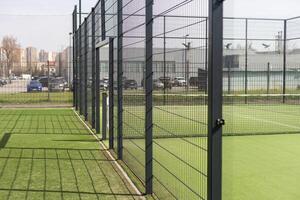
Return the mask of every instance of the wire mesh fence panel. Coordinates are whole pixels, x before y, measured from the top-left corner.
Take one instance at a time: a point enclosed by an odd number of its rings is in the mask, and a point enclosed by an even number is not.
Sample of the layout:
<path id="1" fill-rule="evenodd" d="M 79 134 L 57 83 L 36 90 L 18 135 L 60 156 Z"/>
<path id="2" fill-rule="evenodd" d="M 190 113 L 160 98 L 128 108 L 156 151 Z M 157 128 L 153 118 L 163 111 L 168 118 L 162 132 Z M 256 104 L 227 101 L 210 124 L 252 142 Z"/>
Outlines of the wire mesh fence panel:
<path id="1" fill-rule="evenodd" d="M 299 56 L 300 38 L 300 29 L 298 28 L 300 23 L 300 17 L 289 20 L 287 20 L 287 38 L 286 51 L 287 61 L 286 82 L 286 86 L 287 94 L 299 94 L 300 90 L 300 67 Z M 287 98 L 287 102 L 289 100 L 288 96 Z"/>
<path id="2" fill-rule="evenodd" d="M 246 19 L 224 18 L 224 90 L 228 93 L 242 93 L 246 94 L 251 93 L 283 93 L 283 62 L 284 64 L 283 44 L 284 20 L 250 19 Z"/>
<path id="3" fill-rule="evenodd" d="M 133 0 L 125 0 L 122 5 L 123 13 L 123 57 L 122 62 L 124 75 L 123 76 L 123 133 L 123 158 L 125 162 L 135 175 L 141 182 L 140 186 L 141 191 L 145 191 L 144 186 L 146 181 L 145 176 L 145 102 L 144 86 L 145 58 L 145 1 Z"/>
<path id="4" fill-rule="evenodd" d="M 81 71 L 80 64 L 80 54 L 81 52 L 80 45 L 79 45 L 81 41 L 80 36 L 80 29 L 78 28 L 75 33 L 75 37 L 76 41 L 75 40 L 76 50 L 76 57 L 75 55 L 73 56 L 76 60 L 76 77 L 74 86 L 74 90 L 76 90 L 76 108 L 79 112 L 80 108 L 81 102 L 80 103 L 81 98 L 80 80 L 80 75 Z"/>
<path id="5" fill-rule="evenodd" d="M 278 108 L 285 109 L 286 99 L 290 99 L 289 104 L 297 105 L 299 98 L 297 94 L 297 81 L 293 81 L 297 78 L 297 71 L 295 66 L 293 74 L 288 60 L 292 60 L 297 56 L 289 54 L 286 50 L 288 27 L 285 20 L 273 19 L 246 19 L 224 18 L 224 34 L 223 87 L 224 98 L 223 103 L 225 107 L 224 115 L 227 116 L 227 120 L 228 124 L 225 128 L 224 135 L 269 134 L 299 132 L 298 127 L 288 128 L 284 129 L 278 125 L 275 121 L 281 121 L 281 116 L 274 114 L 274 116 L 269 116 L 265 111 L 277 110 Z M 265 120 L 259 120 L 265 113 L 267 118 L 274 119 L 274 123 L 266 123 Z M 232 110 L 242 112 L 241 116 L 237 121 L 236 115 Z M 289 26 L 292 26 L 292 22 Z M 292 82 L 287 80 L 293 80 Z"/>
<path id="6" fill-rule="evenodd" d="M 72 93 L 70 90 L 72 80 L 71 73 L 72 75 L 71 56 L 70 58 L 71 50 L 70 46 L 57 49 L 58 45 L 55 37 L 50 43 L 48 35 L 56 34 L 59 37 L 64 36 L 66 29 L 60 29 L 60 25 L 57 26 L 57 30 L 50 29 L 49 27 L 57 25 L 57 21 L 64 21 L 68 25 L 72 16 L 68 14 L 57 16 L 52 15 L 46 16 L 41 16 L 37 17 L 33 15 L 11 15 L 6 13 L 0 16 L 0 20 L 3 22 L 1 26 L 4 31 L 1 35 L 0 60 L 0 107 L 7 106 L 12 107 L 23 106 L 72 106 Z M 41 34 L 41 30 L 47 32 L 47 34 Z M 18 24 L 23 26 L 13 26 L 13 24 Z"/>
<path id="7" fill-rule="evenodd" d="M 87 34 L 86 38 L 87 42 L 87 53 L 86 51 L 87 65 L 86 67 L 87 71 L 87 83 L 86 87 L 87 97 L 87 117 L 88 121 L 92 126 L 92 118 L 93 120 L 92 114 L 93 106 L 94 106 L 92 102 L 93 100 L 93 89 L 92 85 L 93 81 L 93 76 L 92 72 L 93 72 L 92 53 L 93 53 L 92 48 L 92 13 L 87 17 L 86 21 L 87 25 Z"/>
<path id="8" fill-rule="evenodd" d="M 297 39 L 300 35 L 297 25 L 297 18 L 292 20 L 248 18 L 228 18 L 224 17 L 224 34 L 223 47 L 224 51 L 223 70 L 223 115 L 226 121 L 223 131 L 223 199 L 264 199 L 273 199 L 279 196 L 292 199 L 299 195 L 295 187 L 285 187 L 287 183 L 295 181 L 288 171 L 281 171 L 283 167 L 292 171 L 296 170 L 295 163 L 291 157 L 287 155 L 294 140 L 298 142 L 300 130 L 298 119 L 300 97 L 297 88 L 298 82 L 297 78 L 298 70 L 297 57 L 300 55 L 296 53 Z M 280 190 L 270 192 L 270 188 L 280 188 Z M 296 192 L 293 194 L 285 194 L 287 190 Z M 300 174 L 296 172 L 293 176 L 298 177 Z M 275 177 L 269 179 L 264 177 Z M 279 146 L 281 150 L 277 151 Z"/>
<path id="9" fill-rule="evenodd" d="M 208 1 L 204 0 L 198 1 L 189 1 L 175 0 L 166 2 L 159 0 L 154 0 L 153 48 L 153 87 L 154 91 L 153 96 L 153 118 L 154 122 L 153 127 L 154 169 L 154 193 L 161 199 L 207 199 L 207 96 L 205 95 L 207 88 L 207 29 L 208 23 L 207 19 Z"/>
<path id="10" fill-rule="evenodd" d="M 208 65 L 208 0 L 195 1 L 173 0 L 167 3 L 159 0 L 151 1 L 143 1 L 135 0 L 121 1 L 113 0 L 111 1 L 99 1 L 95 8 L 96 15 L 95 19 L 96 45 L 99 52 L 99 70 L 100 88 L 108 91 L 108 108 L 104 107 L 108 112 L 109 148 L 116 150 L 117 156 L 124 161 L 131 173 L 137 178 L 136 185 L 144 193 L 150 194 L 153 192 L 160 199 L 208 199 L 208 193 L 208 157 Z M 81 52 L 80 90 L 81 114 L 86 114 L 85 106 L 87 106 L 89 122 L 90 104 L 89 82 L 91 74 L 89 59 L 89 46 L 89 17 L 80 27 L 82 37 L 80 43 Z M 88 68 L 86 72 L 84 62 Z M 102 123 L 102 127 L 108 125 Z"/>
<path id="11" fill-rule="evenodd" d="M 85 58 L 84 60 L 85 54 L 85 31 L 84 26 L 85 28 L 85 23 L 82 23 L 80 27 L 80 63 L 80 99 L 80 114 L 83 115 L 85 114 L 85 78 Z"/>
<path id="12" fill-rule="evenodd" d="M 118 60 L 117 51 L 117 46 L 118 24 L 117 20 L 118 16 L 118 1 L 116 0 L 112 0 L 110 1 L 105 1 L 105 34 L 106 38 L 111 40 L 110 47 L 106 50 L 110 51 L 108 53 L 110 57 L 109 61 L 108 59 L 109 65 L 113 68 L 112 71 L 112 77 L 108 77 L 113 80 L 112 81 L 113 87 L 112 85 L 113 107 L 113 137 L 114 135 L 113 140 L 115 153 L 117 153 L 118 141 L 118 113 L 119 115 L 118 104 L 119 100 L 118 97 L 118 68 L 117 63 L 118 65 L 117 58 Z"/>

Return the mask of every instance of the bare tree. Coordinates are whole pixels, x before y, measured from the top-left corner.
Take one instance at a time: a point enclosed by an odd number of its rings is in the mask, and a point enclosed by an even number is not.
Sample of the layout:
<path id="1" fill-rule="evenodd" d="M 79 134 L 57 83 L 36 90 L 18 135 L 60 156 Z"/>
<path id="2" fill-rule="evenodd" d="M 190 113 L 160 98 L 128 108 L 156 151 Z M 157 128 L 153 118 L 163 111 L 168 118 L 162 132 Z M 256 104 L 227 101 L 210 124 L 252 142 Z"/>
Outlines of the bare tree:
<path id="1" fill-rule="evenodd" d="M 18 53 L 20 49 L 20 45 L 18 43 L 16 38 L 8 35 L 9 36 L 4 36 L 2 40 L 2 48 L 4 52 L 4 56 L 6 61 L 6 76 L 9 76 L 10 69 L 11 71 L 13 67 L 13 63 L 17 61 L 19 56 Z"/>

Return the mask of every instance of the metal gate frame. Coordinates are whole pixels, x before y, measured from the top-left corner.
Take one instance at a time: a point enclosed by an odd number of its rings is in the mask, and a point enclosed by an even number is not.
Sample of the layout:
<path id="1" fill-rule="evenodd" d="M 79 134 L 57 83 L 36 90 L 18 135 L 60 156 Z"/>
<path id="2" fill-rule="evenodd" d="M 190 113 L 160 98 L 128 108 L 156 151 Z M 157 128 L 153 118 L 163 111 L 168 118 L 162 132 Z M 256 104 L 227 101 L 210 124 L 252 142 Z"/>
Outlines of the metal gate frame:
<path id="1" fill-rule="evenodd" d="M 108 111 L 109 115 L 109 119 L 108 117 L 109 125 L 109 149 L 114 149 L 114 54 L 114 38 L 110 37 L 110 38 L 104 40 L 95 45 L 96 51 L 96 64 L 97 62 L 96 71 L 96 78 L 99 82 L 100 76 L 100 66 L 101 60 L 100 58 L 101 48 L 105 46 L 109 46 L 109 86 L 108 95 L 109 103 L 108 101 L 109 107 Z M 96 91 L 96 95 L 98 95 L 98 97 L 96 97 L 96 105 L 100 105 L 100 90 Z M 96 119 L 97 123 L 100 123 L 100 110 L 96 112 L 99 116 Z M 103 124 L 102 124 L 103 127 L 107 125 Z M 96 83 L 99 88 L 99 84 Z M 99 108 L 101 106 L 98 106 L 98 110 Z"/>

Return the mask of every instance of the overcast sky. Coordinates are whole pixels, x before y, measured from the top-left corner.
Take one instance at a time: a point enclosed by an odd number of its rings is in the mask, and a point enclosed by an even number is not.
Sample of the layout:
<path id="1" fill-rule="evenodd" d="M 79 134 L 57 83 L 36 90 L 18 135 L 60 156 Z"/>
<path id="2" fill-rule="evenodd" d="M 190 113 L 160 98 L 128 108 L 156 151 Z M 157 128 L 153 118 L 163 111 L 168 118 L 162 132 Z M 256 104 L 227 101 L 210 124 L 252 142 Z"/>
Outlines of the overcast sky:
<path id="1" fill-rule="evenodd" d="M 8 34 L 13 35 L 18 38 L 19 41 L 23 47 L 30 46 L 34 46 L 40 49 L 44 49 L 54 51 L 60 50 L 68 45 L 69 41 L 68 33 L 72 30 L 72 18 L 71 14 L 75 4 L 79 1 L 75 0 L 0 0 L 0 38 Z M 248 17 L 284 18 L 294 17 L 300 15 L 300 0 L 225 0 L 225 16 Z M 83 12 L 89 12 L 91 7 L 96 4 L 97 0 L 82 0 L 83 4 Z"/>

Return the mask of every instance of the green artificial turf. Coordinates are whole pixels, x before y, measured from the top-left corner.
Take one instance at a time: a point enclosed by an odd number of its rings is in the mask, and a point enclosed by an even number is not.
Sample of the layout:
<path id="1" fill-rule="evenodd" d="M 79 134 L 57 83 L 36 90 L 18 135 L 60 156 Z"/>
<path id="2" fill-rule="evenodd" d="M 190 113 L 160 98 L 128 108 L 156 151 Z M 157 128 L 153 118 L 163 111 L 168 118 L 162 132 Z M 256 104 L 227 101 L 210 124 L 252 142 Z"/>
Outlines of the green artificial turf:
<path id="1" fill-rule="evenodd" d="M 223 131 L 223 199 L 227 200 L 280 199 L 299 200 L 300 196 L 299 188 L 300 184 L 300 158 L 300 125 L 299 121 L 300 109 L 299 105 L 279 104 L 241 104 L 237 105 L 223 105 L 223 113 L 226 124 Z M 153 118 L 154 123 L 153 132 L 155 139 L 153 144 L 154 154 L 154 191 L 160 199 L 207 199 L 207 140 L 206 136 L 207 106 L 158 106 L 154 107 Z M 125 106 L 123 116 L 124 160 L 138 178 L 145 182 L 144 166 L 145 160 L 145 142 L 143 132 L 145 128 L 144 119 L 145 111 L 143 106 Z M 198 137 L 186 137 L 189 136 L 196 136 L 198 133 Z"/>
<path id="2" fill-rule="evenodd" d="M 105 156 L 103 149 L 70 109 L 0 109 L 0 136 L 1 140 L 0 159 L 0 200 L 8 199 L 19 200 L 28 199 L 33 200 L 48 199 L 50 200 L 57 199 L 133 199 L 137 198 L 112 165 L 112 161 Z"/>
<path id="3" fill-rule="evenodd" d="M 70 92 L 50 92 L 48 97 L 48 92 L 32 92 L 30 93 L 6 93 L 0 94 L 0 104 L 32 104 L 49 103 L 56 104 L 60 103 L 67 104 L 71 104 L 72 102 L 72 93 Z"/>

